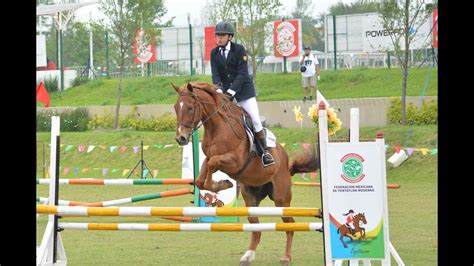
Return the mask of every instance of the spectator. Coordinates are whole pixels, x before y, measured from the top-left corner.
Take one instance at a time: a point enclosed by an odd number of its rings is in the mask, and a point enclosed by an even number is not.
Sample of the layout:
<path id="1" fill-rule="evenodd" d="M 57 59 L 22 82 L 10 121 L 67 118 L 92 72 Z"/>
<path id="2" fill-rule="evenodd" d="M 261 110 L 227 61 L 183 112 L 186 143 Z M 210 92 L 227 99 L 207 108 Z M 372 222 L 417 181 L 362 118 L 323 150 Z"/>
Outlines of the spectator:
<path id="1" fill-rule="evenodd" d="M 304 49 L 304 53 L 301 57 L 299 62 L 301 66 L 302 78 L 302 82 L 304 89 L 304 96 L 303 101 L 307 101 L 308 91 L 308 86 L 312 87 L 311 88 L 309 100 L 312 101 L 314 93 L 314 87 L 316 83 L 317 85 L 317 80 L 319 80 L 320 73 L 319 62 L 315 56 L 311 53 L 311 49 L 308 45 Z"/>

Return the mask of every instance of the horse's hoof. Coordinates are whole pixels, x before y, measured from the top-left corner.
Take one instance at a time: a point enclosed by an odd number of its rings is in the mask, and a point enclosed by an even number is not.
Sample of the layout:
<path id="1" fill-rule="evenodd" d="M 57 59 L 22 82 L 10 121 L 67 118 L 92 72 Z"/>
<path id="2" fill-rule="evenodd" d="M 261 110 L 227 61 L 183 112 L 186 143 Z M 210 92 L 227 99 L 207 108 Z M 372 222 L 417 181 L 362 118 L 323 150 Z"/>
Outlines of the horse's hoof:
<path id="1" fill-rule="evenodd" d="M 251 262 L 247 261 L 240 261 L 240 266 L 250 266 L 251 264 Z"/>
<path id="2" fill-rule="evenodd" d="M 218 181 L 218 184 L 219 190 L 223 190 L 225 189 L 232 188 L 233 186 L 232 182 L 228 180 L 222 180 Z"/>
<path id="3" fill-rule="evenodd" d="M 280 259 L 280 264 L 283 265 L 290 265 L 290 260 L 288 259 Z"/>

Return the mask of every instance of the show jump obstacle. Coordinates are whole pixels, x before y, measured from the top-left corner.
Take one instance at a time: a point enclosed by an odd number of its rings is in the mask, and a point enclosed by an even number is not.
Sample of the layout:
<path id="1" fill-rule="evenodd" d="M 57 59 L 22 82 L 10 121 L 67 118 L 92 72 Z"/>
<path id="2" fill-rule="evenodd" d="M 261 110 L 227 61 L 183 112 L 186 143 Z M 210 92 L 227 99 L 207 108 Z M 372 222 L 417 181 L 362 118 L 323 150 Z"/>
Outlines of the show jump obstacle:
<path id="1" fill-rule="evenodd" d="M 37 183 L 49 183 L 49 199 L 40 198 L 39 201 L 50 205 L 37 205 L 37 213 L 48 215 L 48 222 L 41 244 L 37 249 L 37 265 L 67 265 L 67 260 L 60 232 L 65 229 L 84 230 L 170 231 L 215 231 L 238 232 L 273 231 L 323 231 L 324 265 L 342 265 L 344 260 L 349 260 L 352 266 L 362 260 L 365 265 L 371 265 L 371 261 L 381 261 L 382 265 L 390 265 L 390 254 L 394 257 L 398 265 L 405 265 L 389 240 L 388 212 L 384 138 L 382 133 L 377 133 L 376 142 L 359 142 L 358 109 L 351 108 L 350 142 L 329 142 L 327 126 L 327 113 L 323 102 L 319 107 L 319 152 L 321 163 L 321 187 L 323 212 L 319 208 L 271 207 L 240 207 L 230 208 L 196 207 L 105 207 L 83 206 L 59 206 L 58 191 L 59 184 L 96 184 L 102 182 L 103 185 L 137 185 L 135 181 L 162 181 L 155 180 L 99 181 L 82 179 L 78 180 L 59 181 L 59 117 L 52 116 L 50 172 L 51 179 L 47 181 L 39 179 Z M 164 217 L 179 216 L 184 218 L 195 217 L 244 216 L 274 216 L 278 217 L 291 216 L 324 218 L 322 223 L 264 223 L 242 224 L 191 223 L 169 224 L 105 223 L 75 223 L 57 222 L 60 215 L 87 216 L 160 216 Z M 348 233 L 345 225 L 347 216 L 352 217 L 357 231 L 353 234 Z M 183 183 L 189 184 L 193 180 L 187 180 Z"/>

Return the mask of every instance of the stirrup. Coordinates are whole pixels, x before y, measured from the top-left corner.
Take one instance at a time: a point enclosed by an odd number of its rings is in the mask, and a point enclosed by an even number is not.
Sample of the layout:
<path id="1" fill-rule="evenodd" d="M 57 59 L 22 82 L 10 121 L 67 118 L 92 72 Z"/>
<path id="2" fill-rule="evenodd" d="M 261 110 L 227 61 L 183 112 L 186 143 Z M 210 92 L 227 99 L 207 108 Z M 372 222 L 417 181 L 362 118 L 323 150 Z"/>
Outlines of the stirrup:
<path id="1" fill-rule="evenodd" d="M 275 162 L 273 156 L 268 152 L 264 152 L 261 157 L 263 166 L 265 167 L 275 164 Z M 265 165 L 264 158 L 265 154 L 266 155 L 270 156 L 271 160 L 271 162 L 270 162 L 266 164 Z"/>

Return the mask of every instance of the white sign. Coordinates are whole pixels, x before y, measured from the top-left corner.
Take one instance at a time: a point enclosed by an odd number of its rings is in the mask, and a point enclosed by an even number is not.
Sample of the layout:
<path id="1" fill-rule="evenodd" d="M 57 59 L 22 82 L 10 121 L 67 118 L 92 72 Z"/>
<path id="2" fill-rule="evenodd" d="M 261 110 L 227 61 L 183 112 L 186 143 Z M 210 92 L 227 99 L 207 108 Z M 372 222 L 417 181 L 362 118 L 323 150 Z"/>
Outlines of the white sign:
<path id="1" fill-rule="evenodd" d="M 36 35 L 36 67 L 46 67 L 47 65 L 46 45 L 46 42 L 45 35 Z"/>
<path id="2" fill-rule="evenodd" d="M 363 13 L 365 14 L 342 15 L 336 17 L 336 52 L 384 52 L 388 50 L 393 50 L 393 43 L 390 37 L 390 32 L 383 27 L 383 23 L 378 13 Z M 432 23 L 429 18 L 423 25 L 416 24 L 410 30 L 410 35 L 414 37 L 410 45 L 410 49 L 419 49 L 428 48 L 432 41 L 430 33 Z M 326 52 L 334 52 L 334 37 L 333 16 L 327 16 L 325 26 L 326 36 Z M 404 44 L 404 38 L 400 38 L 400 44 Z M 394 30 L 401 32 L 403 29 Z M 418 27 L 418 31 L 414 30 Z"/>

